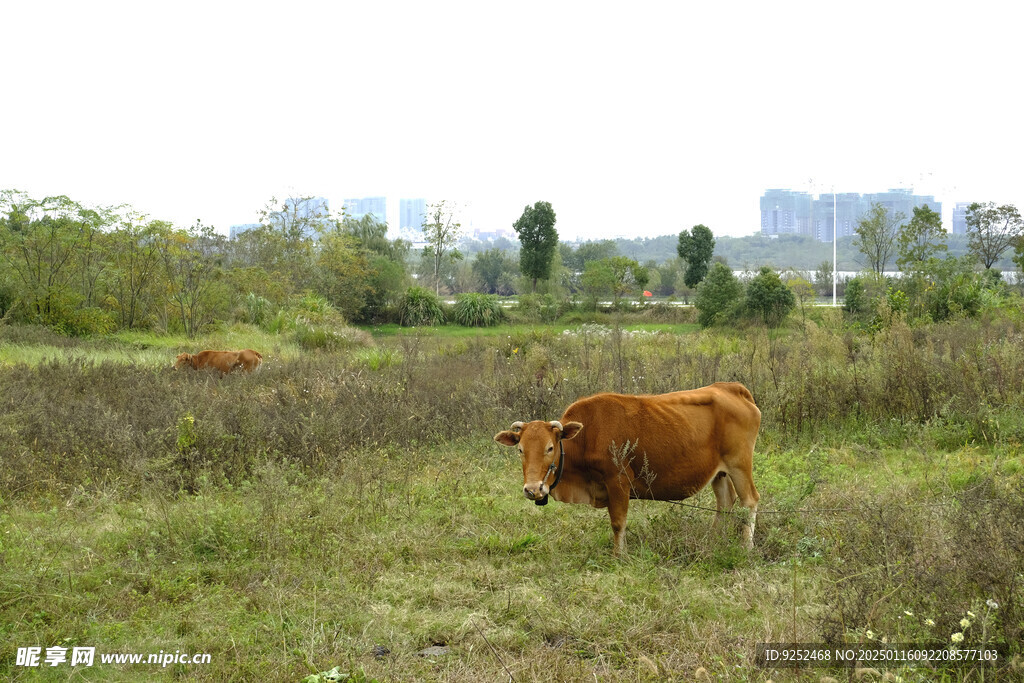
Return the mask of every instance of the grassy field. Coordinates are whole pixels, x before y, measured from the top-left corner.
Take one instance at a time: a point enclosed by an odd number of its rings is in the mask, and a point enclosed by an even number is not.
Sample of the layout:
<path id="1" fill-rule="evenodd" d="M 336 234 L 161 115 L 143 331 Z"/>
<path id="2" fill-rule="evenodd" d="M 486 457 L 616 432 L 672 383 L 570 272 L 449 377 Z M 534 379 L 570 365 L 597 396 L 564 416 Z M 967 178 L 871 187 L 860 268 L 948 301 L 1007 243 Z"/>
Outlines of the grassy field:
<path id="1" fill-rule="evenodd" d="M 924 643 L 947 649 L 955 632 L 965 635 L 958 647 L 1000 645 L 1007 657 L 985 680 L 1023 680 L 1020 645 L 1024 622 L 1024 358 L 1019 321 L 1000 319 L 911 329 L 898 324 L 874 335 L 851 333 L 827 313 L 806 330 L 717 332 L 629 326 L 513 327 L 482 335 L 383 332 L 366 346 L 333 353 L 307 352 L 286 339 L 240 327 L 194 343 L 142 334 L 76 342 L 31 329 L 0 328 L 0 631 L 0 678 L 15 680 L 298 680 L 336 668 L 351 680 L 669 680 L 778 681 L 846 679 L 846 671 L 759 669 L 752 656 L 758 642 Z M 557 503 L 539 508 L 522 498 L 519 460 L 490 437 L 515 419 L 556 418 L 573 398 L 598 391 L 657 392 L 735 379 L 750 386 L 765 416 L 753 472 L 762 498 L 754 551 L 710 533 L 710 513 L 695 507 L 636 501 L 630 507 L 626 558 L 613 559 L 606 511 Z M 174 354 L 206 347 L 254 347 L 268 358 L 260 373 L 222 378 L 169 370 Z M 97 647 L 95 666 L 17 667 L 17 647 Z M 162 653 L 210 653 L 209 664 L 100 664 L 99 653 Z M 886 670 L 906 681 L 981 680 L 978 667 L 934 671 L 893 668 L 862 676 L 879 681 Z M 687 503 L 714 507 L 707 490 Z"/>

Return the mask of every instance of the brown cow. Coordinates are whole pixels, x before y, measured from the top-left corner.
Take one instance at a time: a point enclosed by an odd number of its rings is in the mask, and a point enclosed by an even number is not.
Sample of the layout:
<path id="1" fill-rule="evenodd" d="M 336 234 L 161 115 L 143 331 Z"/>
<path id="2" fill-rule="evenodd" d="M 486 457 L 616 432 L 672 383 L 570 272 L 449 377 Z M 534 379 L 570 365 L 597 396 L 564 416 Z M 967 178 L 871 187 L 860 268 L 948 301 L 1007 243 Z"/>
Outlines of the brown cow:
<path id="1" fill-rule="evenodd" d="M 249 372 L 260 364 L 262 357 L 258 352 L 247 349 L 243 351 L 221 351 L 205 350 L 195 354 L 182 353 L 178 355 L 173 369 L 178 369 L 186 366 L 195 369 L 202 369 L 206 368 L 218 370 L 222 376 L 236 369 L 242 369 Z"/>
<path id="2" fill-rule="evenodd" d="M 624 549 L 624 532 L 630 498 L 661 500 L 680 500 L 695 495 L 711 481 L 717 500 L 716 527 L 725 511 L 731 509 L 737 498 L 750 512 L 744 528 L 745 545 L 751 548 L 759 496 L 752 478 L 752 456 L 762 416 L 749 391 L 740 383 L 719 383 L 702 388 L 659 395 L 637 396 L 605 393 L 578 400 L 567 408 L 560 421 L 517 422 L 493 438 L 502 445 L 517 446 L 522 458 L 525 496 L 540 505 L 546 504 L 549 495 L 557 501 L 608 508 L 613 534 L 613 551 L 618 556 Z"/>
<path id="3" fill-rule="evenodd" d="M 262 363 L 262 355 L 257 351 L 250 349 L 245 349 L 238 352 L 238 359 L 242 369 L 246 372 L 251 372 L 259 368 Z"/>

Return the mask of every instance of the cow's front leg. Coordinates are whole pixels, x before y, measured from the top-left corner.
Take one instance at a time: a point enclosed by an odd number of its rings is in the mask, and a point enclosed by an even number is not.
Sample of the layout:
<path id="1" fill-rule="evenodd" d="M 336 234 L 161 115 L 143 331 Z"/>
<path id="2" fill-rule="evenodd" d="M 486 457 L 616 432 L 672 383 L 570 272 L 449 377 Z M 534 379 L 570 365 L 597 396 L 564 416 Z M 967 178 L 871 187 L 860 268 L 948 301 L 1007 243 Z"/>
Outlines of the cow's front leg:
<path id="1" fill-rule="evenodd" d="M 626 525 L 629 502 L 629 489 L 620 487 L 616 482 L 608 486 L 608 508 L 613 535 L 613 554 L 619 558 L 625 550 L 625 541 L 624 534 Z"/>

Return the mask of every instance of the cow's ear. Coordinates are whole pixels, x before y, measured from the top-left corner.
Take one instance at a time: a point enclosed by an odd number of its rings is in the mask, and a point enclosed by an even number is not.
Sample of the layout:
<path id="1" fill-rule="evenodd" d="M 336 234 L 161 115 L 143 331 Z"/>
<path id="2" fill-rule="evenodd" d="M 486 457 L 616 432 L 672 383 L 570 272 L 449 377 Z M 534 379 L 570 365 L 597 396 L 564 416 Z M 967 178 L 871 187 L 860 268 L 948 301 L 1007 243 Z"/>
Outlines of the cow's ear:
<path id="1" fill-rule="evenodd" d="M 519 443 L 520 437 L 519 433 L 507 430 L 498 433 L 494 437 L 494 441 L 503 445 L 513 447 Z"/>
<path id="2" fill-rule="evenodd" d="M 562 439 L 567 440 L 571 439 L 578 435 L 583 430 L 583 424 L 576 422 L 567 422 L 562 429 Z"/>

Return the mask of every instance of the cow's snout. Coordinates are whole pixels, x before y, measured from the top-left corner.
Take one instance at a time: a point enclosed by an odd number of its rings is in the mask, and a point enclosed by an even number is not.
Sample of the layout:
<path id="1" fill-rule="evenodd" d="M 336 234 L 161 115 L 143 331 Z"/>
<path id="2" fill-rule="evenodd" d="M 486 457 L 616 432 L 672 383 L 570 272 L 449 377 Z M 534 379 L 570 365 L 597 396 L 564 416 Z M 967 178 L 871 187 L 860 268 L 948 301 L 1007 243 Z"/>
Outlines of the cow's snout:
<path id="1" fill-rule="evenodd" d="M 541 482 L 537 482 L 537 483 L 524 486 L 524 494 L 527 499 L 532 500 L 538 500 L 545 497 L 549 494 L 549 487 L 545 484 Z"/>

